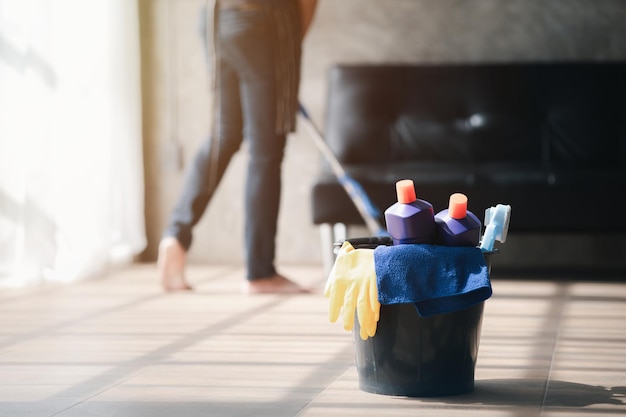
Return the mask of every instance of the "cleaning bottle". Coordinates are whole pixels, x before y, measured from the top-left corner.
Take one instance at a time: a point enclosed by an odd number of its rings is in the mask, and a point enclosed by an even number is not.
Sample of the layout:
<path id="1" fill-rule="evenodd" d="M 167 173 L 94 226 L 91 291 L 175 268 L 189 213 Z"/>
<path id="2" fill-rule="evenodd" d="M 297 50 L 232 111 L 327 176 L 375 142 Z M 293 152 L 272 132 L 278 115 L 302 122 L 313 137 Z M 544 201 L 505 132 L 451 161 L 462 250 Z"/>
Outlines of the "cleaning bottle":
<path id="1" fill-rule="evenodd" d="M 478 246 L 480 239 L 480 234 L 482 226 L 480 220 L 471 211 L 467 210 L 467 205 L 468 199 L 466 195 L 461 193 L 455 193 L 450 196 L 448 208 L 441 211 L 435 215 L 435 243 L 444 246 Z"/>
<path id="2" fill-rule="evenodd" d="M 384 212 L 387 230 L 392 238 L 394 245 L 403 244 L 432 244 L 434 240 L 434 235 L 435 227 L 433 206 L 425 200 L 417 199 L 413 180 L 407 179 L 396 182 L 397 201 Z"/>

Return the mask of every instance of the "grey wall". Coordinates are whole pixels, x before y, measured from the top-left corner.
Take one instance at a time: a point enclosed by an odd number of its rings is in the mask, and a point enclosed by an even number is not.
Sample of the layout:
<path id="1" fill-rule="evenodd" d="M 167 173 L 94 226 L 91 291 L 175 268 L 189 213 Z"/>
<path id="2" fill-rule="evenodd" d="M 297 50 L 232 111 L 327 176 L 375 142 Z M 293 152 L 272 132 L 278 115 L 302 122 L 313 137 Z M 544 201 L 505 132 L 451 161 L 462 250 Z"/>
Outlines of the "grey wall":
<path id="1" fill-rule="evenodd" d="M 325 78 L 328 68 L 337 63 L 357 62 L 460 62 L 594 59 L 599 60 L 626 59 L 626 2 L 619 0 L 320 0 L 313 25 L 304 45 L 303 72 L 300 97 L 322 128 L 324 123 Z M 209 128 L 211 97 L 202 48 L 195 25 L 201 0 L 140 0 L 142 20 L 146 162 L 148 248 L 144 258 L 154 259 L 160 232 L 173 205 L 182 181 L 184 169 Z M 309 191 L 319 160 L 317 151 L 305 132 L 300 130 L 290 137 L 284 167 L 284 189 L 278 239 L 278 263 L 321 263 L 318 230 L 310 223 Z M 190 258 L 192 262 L 240 262 L 242 242 L 242 198 L 246 156 L 246 147 L 234 159 L 210 207 L 197 228 Z M 571 263 L 572 253 L 595 254 L 581 263 L 613 262 L 615 249 L 608 257 L 603 238 L 511 236 L 497 262 L 512 265 L 535 263 Z M 177 164 L 177 148 L 182 152 L 182 164 Z M 350 231 L 355 235 L 366 233 L 363 228 Z M 554 247 L 563 247 L 567 247 L 554 255 Z M 550 248 L 553 256 L 544 256 Z"/>

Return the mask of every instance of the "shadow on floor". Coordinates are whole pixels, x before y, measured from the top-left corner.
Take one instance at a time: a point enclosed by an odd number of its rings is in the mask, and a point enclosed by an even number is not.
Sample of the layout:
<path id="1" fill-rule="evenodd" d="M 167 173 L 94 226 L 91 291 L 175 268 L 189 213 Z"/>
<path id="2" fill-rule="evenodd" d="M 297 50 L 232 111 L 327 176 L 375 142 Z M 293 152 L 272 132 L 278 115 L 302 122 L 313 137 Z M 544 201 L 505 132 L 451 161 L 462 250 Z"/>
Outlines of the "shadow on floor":
<path id="1" fill-rule="evenodd" d="M 474 393 L 459 396 L 441 397 L 430 399 L 419 398 L 420 401 L 433 401 L 457 404 L 474 404 L 504 406 L 515 406 L 536 405 L 540 404 L 544 407 L 582 407 L 601 404 L 616 405 L 626 405 L 626 387 L 613 387 L 595 386 L 556 380 L 550 381 L 547 386 L 545 380 L 537 379 L 495 379 L 491 380 L 476 380 Z"/>

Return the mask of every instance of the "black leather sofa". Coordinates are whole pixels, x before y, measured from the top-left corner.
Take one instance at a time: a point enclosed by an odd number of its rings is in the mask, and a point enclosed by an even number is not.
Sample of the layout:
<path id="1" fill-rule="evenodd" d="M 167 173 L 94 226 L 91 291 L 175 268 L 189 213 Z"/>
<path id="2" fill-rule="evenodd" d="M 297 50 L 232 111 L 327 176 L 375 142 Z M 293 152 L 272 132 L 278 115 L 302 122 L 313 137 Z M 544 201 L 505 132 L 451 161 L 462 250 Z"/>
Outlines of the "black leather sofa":
<path id="1" fill-rule="evenodd" d="M 329 71 L 324 138 L 349 173 L 361 184 L 380 211 L 380 222 L 384 224 L 383 211 L 395 201 L 395 181 L 407 178 L 414 180 L 418 197 L 431 202 L 436 212 L 446 207 L 450 193 L 463 191 L 469 198 L 469 207 L 482 221 L 485 209 L 501 202 L 513 206 L 509 233 L 529 232 L 538 233 L 622 233 L 626 230 L 626 62 L 562 62 L 558 63 L 517 63 L 393 65 L 339 65 Z M 312 185 L 312 221 L 327 228 L 324 246 L 342 237 L 332 233 L 333 225 L 363 225 L 363 219 L 326 164 L 322 163 L 319 175 Z"/>

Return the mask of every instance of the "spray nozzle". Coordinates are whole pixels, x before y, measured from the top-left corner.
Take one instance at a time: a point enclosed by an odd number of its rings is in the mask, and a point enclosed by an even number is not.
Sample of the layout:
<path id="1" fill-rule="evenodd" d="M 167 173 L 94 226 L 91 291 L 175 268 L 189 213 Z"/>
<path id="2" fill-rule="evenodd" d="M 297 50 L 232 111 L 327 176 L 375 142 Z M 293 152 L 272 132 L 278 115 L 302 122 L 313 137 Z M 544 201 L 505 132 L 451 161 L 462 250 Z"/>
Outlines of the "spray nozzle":
<path id="1" fill-rule="evenodd" d="M 509 205 L 498 204 L 494 207 L 486 209 L 485 214 L 485 224 L 486 228 L 480 245 L 481 251 L 492 251 L 495 240 L 497 240 L 502 243 L 506 241 L 510 220 L 511 206 Z"/>

